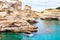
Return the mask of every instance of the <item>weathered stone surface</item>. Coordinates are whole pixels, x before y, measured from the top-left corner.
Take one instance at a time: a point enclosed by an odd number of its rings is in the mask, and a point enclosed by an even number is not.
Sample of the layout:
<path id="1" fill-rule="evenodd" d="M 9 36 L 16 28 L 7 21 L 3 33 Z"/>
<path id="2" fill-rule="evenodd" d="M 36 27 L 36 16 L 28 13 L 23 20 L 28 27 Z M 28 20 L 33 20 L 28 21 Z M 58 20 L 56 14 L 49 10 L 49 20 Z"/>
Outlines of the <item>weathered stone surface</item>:
<path id="1" fill-rule="evenodd" d="M 37 21 L 33 20 L 27 20 L 27 22 L 29 22 L 31 24 L 37 23 Z"/>
<path id="2" fill-rule="evenodd" d="M 2 4 L 3 6 L 1 7 L 1 9 L 0 9 L 0 32 L 7 32 L 7 31 L 10 31 L 10 32 L 19 32 L 19 33 L 22 32 L 22 33 L 29 33 L 29 34 L 33 32 L 36 32 L 37 31 L 37 27 L 33 26 L 30 23 L 33 23 L 37 21 L 32 16 L 27 16 L 27 15 L 25 15 L 25 12 L 21 10 L 21 5 L 22 3 L 21 2 L 19 3 L 19 1 L 17 1 L 16 3 L 2 2 Z M 27 20 L 30 20 L 30 23 Z M 19 5 L 19 4 L 21 4 Z M 9 5 L 10 4 L 10 5 Z M 14 4 L 14 5 L 13 4 Z M 16 4 L 16 5 L 15 4 Z M 6 6 L 5 6 L 6 5 Z M 13 5 L 13 6 L 12 5 Z M 29 7 L 28 7 L 29 8 Z"/>
<path id="3" fill-rule="evenodd" d="M 40 14 L 40 18 L 46 20 L 60 20 L 59 17 L 60 19 L 60 10 L 58 9 L 47 9 L 45 10 L 44 11 L 44 12 Z"/>
<path id="4" fill-rule="evenodd" d="M 32 33 L 30 32 L 34 32 L 37 31 L 37 29 L 36 31 L 37 27 L 31 25 L 26 21 L 22 19 L 18 20 L 19 19 L 13 19 L 13 21 L 9 19 L 4 20 L 3 18 L 0 22 L 0 31 L 6 31 L 17 32 L 21 32 L 25 33 L 25 29 L 27 34 L 27 32 L 28 32 Z"/>
<path id="5" fill-rule="evenodd" d="M 24 9 L 25 15 L 30 16 L 34 18 L 38 18 L 37 13 L 39 12 L 31 10 L 31 6 L 27 5 L 26 5 Z"/>

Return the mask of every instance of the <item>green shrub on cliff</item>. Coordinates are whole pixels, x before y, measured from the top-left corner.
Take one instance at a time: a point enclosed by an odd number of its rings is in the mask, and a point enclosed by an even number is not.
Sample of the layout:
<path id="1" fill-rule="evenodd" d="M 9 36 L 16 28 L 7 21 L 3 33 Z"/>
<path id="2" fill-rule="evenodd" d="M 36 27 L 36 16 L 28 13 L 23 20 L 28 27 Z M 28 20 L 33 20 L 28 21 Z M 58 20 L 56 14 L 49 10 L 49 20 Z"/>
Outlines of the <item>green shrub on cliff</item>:
<path id="1" fill-rule="evenodd" d="M 44 13 L 44 11 L 41 11 L 41 13 Z"/>
<path id="2" fill-rule="evenodd" d="M 55 8 L 58 9 L 60 9 L 60 7 Z"/>

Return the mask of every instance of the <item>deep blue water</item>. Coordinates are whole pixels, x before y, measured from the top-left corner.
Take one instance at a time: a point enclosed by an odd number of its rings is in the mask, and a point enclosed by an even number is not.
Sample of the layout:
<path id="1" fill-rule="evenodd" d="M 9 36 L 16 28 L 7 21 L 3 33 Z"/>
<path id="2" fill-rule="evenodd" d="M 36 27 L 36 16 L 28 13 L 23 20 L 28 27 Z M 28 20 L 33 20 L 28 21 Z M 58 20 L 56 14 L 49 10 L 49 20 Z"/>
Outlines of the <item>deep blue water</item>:
<path id="1" fill-rule="evenodd" d="M 18 33 L 9 33 L 11 32 L 4 33 L 0 33 L 0 35 L 2 38 L 2 40 L 60 40 L 60 21 L 54 20 L 38 20 L 40 19 L 36 20 L 39 22 L 33 25 L 36 26 L 38 26 L 38 32 L 31 34 Z"/>

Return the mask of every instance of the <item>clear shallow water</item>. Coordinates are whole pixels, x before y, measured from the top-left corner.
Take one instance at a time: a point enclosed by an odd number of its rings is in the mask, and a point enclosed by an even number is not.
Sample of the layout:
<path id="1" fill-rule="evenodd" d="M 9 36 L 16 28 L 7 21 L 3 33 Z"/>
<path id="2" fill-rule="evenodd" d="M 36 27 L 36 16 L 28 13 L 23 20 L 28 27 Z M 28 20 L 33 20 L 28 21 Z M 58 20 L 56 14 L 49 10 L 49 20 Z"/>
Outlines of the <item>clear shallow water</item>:
<path id="1" fill-rule="evenodd" d="M 60 40 L 60 21 L 54 20 L 48 20 L 50 21 L 46 20 L 38 20 L 38 23 L 37 23 L 33 25 L 38 26 L 38 32 L 32 34 L 28 34 L 18 33 L 9 33 L 11 32 L 4 33 L 0 33 L 0 35 L 2 38 L 2 40 Z"/>

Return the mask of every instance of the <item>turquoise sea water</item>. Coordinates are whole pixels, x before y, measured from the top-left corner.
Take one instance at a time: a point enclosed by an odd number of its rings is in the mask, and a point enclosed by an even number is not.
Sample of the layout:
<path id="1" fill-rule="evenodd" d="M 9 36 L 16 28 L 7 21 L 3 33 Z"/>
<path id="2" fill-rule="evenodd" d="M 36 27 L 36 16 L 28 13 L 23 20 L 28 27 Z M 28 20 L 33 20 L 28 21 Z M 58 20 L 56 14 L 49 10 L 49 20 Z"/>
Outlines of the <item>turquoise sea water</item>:
<path id="1" fill-rule="evenodd" d="M 2 40 L 60 40 L 60 21 L 54 20 L 38 20 L 40 19 L 36 20 L 39 22 L 33 25 L 38 26 L 38 32 L 31 34 L 18 33 L 12 33 L 8 32 L 4 33 L 0 33 L 0 35 L 2 38 Z"/>

